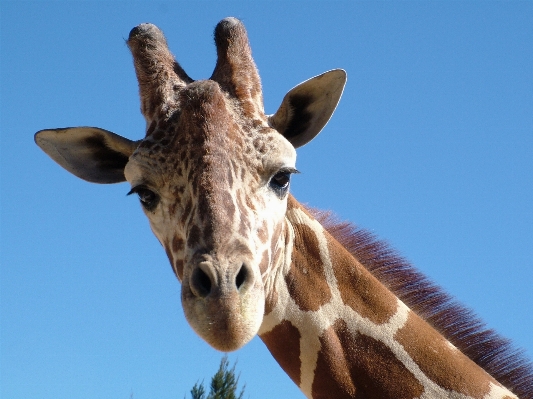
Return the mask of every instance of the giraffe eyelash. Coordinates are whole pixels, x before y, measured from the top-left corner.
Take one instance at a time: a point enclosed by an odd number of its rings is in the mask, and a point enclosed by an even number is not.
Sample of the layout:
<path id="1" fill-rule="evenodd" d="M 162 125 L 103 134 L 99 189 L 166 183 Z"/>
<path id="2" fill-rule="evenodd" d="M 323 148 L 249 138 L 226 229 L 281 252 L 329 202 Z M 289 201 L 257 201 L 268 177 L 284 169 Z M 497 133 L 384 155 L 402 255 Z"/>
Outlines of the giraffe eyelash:
<path id="1" fill-rule="evenodd" d="M 279 170 L 278 173 L 282 172 L 283 173 L 296 174 L 300 174 L 301 172 L 295 168 L 291 167 L 284 167 Z"/>
<path id="2" fill-rule="evenodd" d="M 142 205 L 147 211 L 154 211 L 158 204 L 159 204 L 160 198 L 158 194 L 151 190 L 145 185 L 139 185 L 134 187 L 129 191 L 127 195 L 137 194 Z"/>
<path id="3" fill-rule="evenodd" d="M 290 176 L 295 173 L 299 173 L 299 171 L 294 168 L 282 168 L 271 177 L 269 184 L 270 187 L 276 194 L 280 199 L 284 198 L 288 191 L 290 184 Z"/>

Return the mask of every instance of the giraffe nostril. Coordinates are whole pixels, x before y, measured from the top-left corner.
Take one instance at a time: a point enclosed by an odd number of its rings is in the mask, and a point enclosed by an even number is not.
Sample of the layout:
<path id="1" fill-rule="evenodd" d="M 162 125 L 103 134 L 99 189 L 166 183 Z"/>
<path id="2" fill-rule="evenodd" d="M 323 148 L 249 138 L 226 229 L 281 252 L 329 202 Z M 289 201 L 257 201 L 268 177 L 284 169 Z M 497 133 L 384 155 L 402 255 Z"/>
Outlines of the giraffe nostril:
<path id="1" fill-rule="evenodd" d="M 192 278 L 191 284 L 194 289 L 194 293 L 198 296 L 203 298 L 208 296 L 211 292 L 212 284 L 211 278 L 209 276 L 202 268 L 198 267 L 194 272 Z"/>
<path id="2" fill-rule="evenodd" d="M 247 279 L 248 275 L 248 271 L 246 266 L 243 264 L 240 269 L 235 279 L 235 283 L 237 290 L 240 290 L 241 286 L 244 284 Z"/>
<path id="3" fill-rule="evenodd" d="M 250 285 L 248 282 L 253 279 L 253 274 L 247 265 L 243 264 L 238 267 L 228 269 L 224 268 L 221 270 L 219 265 L 215 265 L 209 262 L 200 262 L 191 274 L 189 281 L 189 286 L 191 291 L 194 296 L 201 299 L 205 299 L 209 297 L 217 298 L 221 295 L 223 296 L 236 291 L 241 295 L 245 292 Z M 220 279 L 220 275 L 225 276 Z"/>

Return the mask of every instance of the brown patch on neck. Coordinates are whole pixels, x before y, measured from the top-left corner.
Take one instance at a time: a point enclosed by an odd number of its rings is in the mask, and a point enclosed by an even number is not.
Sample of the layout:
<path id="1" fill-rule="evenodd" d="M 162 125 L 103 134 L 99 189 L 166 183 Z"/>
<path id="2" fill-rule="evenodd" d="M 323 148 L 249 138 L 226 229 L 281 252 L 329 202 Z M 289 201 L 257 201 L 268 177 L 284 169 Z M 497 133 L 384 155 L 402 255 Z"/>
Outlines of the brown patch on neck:
<path id="1" fill-rule="evenodd" d="M 312 391 L 313 398 L 341 398 L 380 399 L 384 398 L 409 399 L 419 397 L 424 391 L 423 387 L 395 356 L 386 345 L 370 337 L 360 334 L 354 337 L 349 332 L 345 322 L 341 320 L 337 320 L 332 327 L 325 332 L 320 339 L 322 348 L 319 353 Z M 349 363 L 344 359 L 350 359 Z"/>
<path id="2" fill-rule="evenodd" d="M 381 324 L 386 322 L 394 315 L 397 310 L 397 300 L 395 296 L 354 258 L 350 253 L 328 234 L 328 244 L 335 275 L 343 302 L 359 314 L 377 324 Z"/>
<path id="3" fill-rule="evenodd" d="M 313 398 L 334 398 L 339 399 L 355 397 L 356 388 L 349 372 L 350 367 L 345 356 L 345 350 L 338 334 L 346 329 L 345 322 L 338 320 L 333 326 L 326 330 L 320 339 L 322 350 L 319 352 L 315 372 L 312 388 Z"/>
<path id="4" fill-rule="evenodd" d="M 284 320 L 270 331 L 260 336 L 260 337 L 276 360 L 293 381 L 299 386 L 301 382 L 300 371 L 301 366 L 300 357 L 300 331 L 287 320 Z"/>
<path id="5" fill-rule="evenodd" d="M 406 325 L 398 331 L 395 338 L 406 350 L 422 371 L 427 376 L 441 387 L 447 390 L 458 392 L 476 398 L 483 398 L 490 390 L 489 382 L 497 383 L 487 373 L 457 349 L 452 348 L 446 340 L 418 316 L 411 311 Z"/>
<path id="6" fill-rule="evenodd" d="M 293 224 L 295 234 L 291 268 L 285 277 L 286 284 L 291 297 L 302 311 L 316 311 L 322 306 L 330 301 L 332 297 L 330 289 L 326 279 L 318 241 L 316 234 L 311 228 L 303 224 Z"/>

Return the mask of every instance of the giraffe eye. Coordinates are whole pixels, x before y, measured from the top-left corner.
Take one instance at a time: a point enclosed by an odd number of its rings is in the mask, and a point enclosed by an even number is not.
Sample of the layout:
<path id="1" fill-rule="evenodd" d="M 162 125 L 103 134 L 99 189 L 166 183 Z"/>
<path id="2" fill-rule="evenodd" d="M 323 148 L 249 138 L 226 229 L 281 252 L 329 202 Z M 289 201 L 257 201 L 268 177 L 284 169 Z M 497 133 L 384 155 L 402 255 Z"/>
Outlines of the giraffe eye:
<path id="1" fill-rule="evenodd" d="M 135 193 L 137 194 L 142 205 L 147 211 L 153 211 L 159 203 L 160 197 L 155 193 L 151 190 L 146 187 L 141 185 L 133 188 L 128 194 L 129 195 Z"/>
<path id="2" fill-rule="evenodd" d="M 297 171 L 292 169 L 288 169 L 286 170 L 281 170 L 274 175 L 271 179 L 269 184 L 271 189 L 276 193 L 279 198 L 283 198 L 286 194 L 288 190 L 290 183 L 290 178 L 292 173 L 297 173 Z"/>

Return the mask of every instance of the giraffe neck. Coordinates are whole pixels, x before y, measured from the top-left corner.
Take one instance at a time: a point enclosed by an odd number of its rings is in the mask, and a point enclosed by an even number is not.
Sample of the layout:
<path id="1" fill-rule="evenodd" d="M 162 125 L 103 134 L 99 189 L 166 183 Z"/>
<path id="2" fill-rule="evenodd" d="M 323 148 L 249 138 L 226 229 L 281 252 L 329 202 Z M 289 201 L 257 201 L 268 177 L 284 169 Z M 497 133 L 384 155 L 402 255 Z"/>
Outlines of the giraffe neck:
<path id="1" fill-rule="evenodd" d="M 511 398 L 515 396 L 503 387 L 487 373 L 455 347 L 393 294 L 338 242 L 300 205 L 291 196 L 288 203 L 285 231 L 285 255 L 278 266 L 277 273 L 270 273 L 275 280 L 268 282 L 266 313 L 259 334 L 280 365 L 309 398 L 492 398 Z"/>

